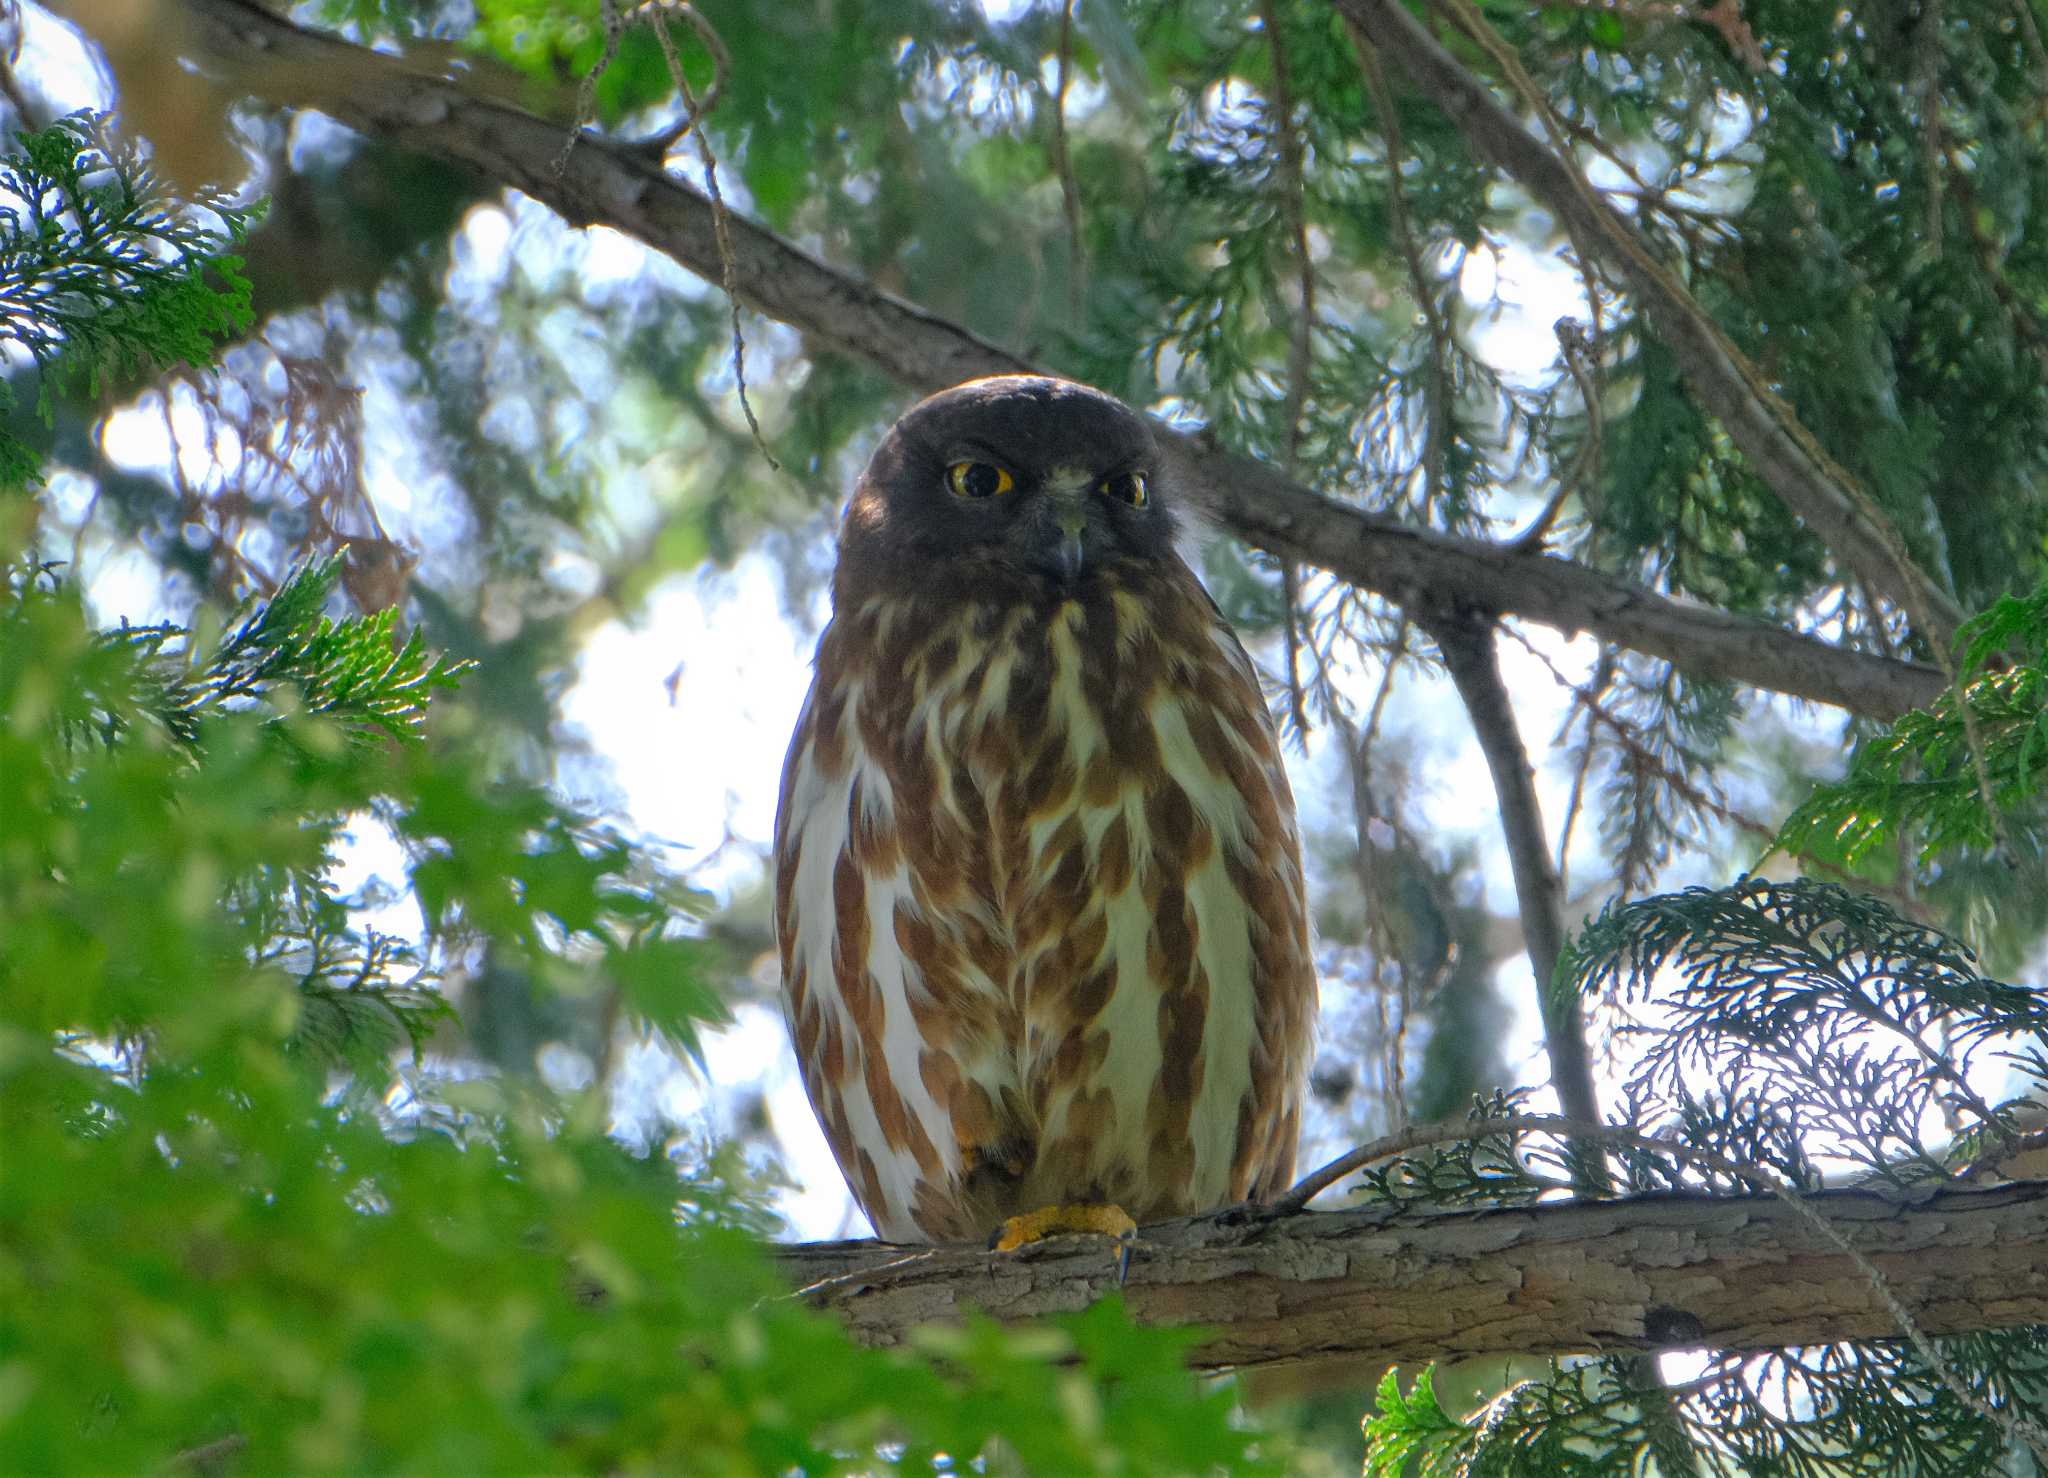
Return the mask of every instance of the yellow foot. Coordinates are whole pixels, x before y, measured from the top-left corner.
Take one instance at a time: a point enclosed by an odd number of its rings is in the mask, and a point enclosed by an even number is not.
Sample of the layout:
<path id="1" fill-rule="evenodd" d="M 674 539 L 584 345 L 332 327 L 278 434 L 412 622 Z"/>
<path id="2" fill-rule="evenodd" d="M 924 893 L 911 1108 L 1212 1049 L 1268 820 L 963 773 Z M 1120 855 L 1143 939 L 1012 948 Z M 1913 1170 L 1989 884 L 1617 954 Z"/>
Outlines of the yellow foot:
<path id="1" fill-rule="evenodd" d="M 1008 1219 L 998 1230 L 991 1244 L 993 1251 L 1009 1252 L 1056 1235 L 1081 1233 L 1102 1235 L 1120 1239 L 1128 1238 L 1136 1232 L 1136 1223 L 1122 1208 L 1112 1204 L 1067 1204 L 1050 1206 Z"/>

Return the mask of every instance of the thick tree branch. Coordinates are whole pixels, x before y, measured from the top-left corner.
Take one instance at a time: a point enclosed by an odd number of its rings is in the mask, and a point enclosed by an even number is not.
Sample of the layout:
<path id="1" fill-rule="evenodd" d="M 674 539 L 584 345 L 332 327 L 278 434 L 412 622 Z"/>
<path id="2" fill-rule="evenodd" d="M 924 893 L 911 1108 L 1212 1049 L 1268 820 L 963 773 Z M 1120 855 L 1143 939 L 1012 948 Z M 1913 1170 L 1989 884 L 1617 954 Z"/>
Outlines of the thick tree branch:
<path id="1" fill-rule="evenodd" d="M 1139 1323 L 1206 1326 L 1215 1332 L 1194 1358 L 1207 1369 L 1339 1356 L 1386 1364 L 1483 1355 L 1645 1351 L 1702 1346 L 1740 1351 L 1900 1337 L 1897 1318 L 1856 1262 L 1800 1212 L 1774 1196 L 1660 1196 L 1448 1214 L 1385 1208 L 1276 1217 L 1239 1208 L 1142 1229 L 1122 1294 Z M 1807 1203 L 1870 1262 L 1925 1333 L 1934 1337 L 2048 1322 L 2048 1271 L 2038 1253 L 2048 1235 L 2048 1182 L 2029 1181 L 1983 1190 L 1946 1190 L 1909 1203 L 1856 1190 L 1818 1193 Z M 978 1308 L 1006 1321 L 1079 1310 L 1116 1289 L 1118 1253 L 1097 1238 L 1063 1238 L 1014 1254 L 856 1242 L 784 1248 L 780 1261 L 811 1303 L 837 1311 L 864 1342 L 893 1345 L 913 1326 Z"/>
<path id="2" fill-rule="evenodd" d="M 1249 543 L 1320 568 L 1399 603 L 1448 598 L 1489 613 L 1518 616 L 1566 631 L 1591 631 L 1612 643 L 1672 661 L 1696 676 L 1721 678 L 1886 719 L 1932 700 L 1944 683 L 1935 668 L 1840 649 L 1759 621 L 1682 604 L 1565 560 L 1414 529 L 1317 495 L 1272 468 L 1161 427 L 1161 440 L 1180 485 L 1196 507 Z M 563 160 L 564 126 L 472 94 L 446 76 L 290 24 L 250 0 L 186 0 L 201 64 L 234 91 L 327 113 L 357 130 L 472 167 L 541 201 L 574 223 L 607 225 L 635 237 L 716 283 L 722 276 L 711 208 L 704 195 L 662 172 L 657 158 L 628 146 L 588 136 Z M 736 285 L 752 307 L 919 390 L 933 390 L 976 375 L 1035 367 L 960 327 L 831 266 L 737 216 L 730 221 Z"/>
<path id="3" fill-rule="evenodd" d="M 1849 571 L 1899 604 L 1943 653 L 1951 646 L 1960 614 L 1952 598 L 1911 563 L 1895 531 L 1850 475 L 1832 460 L 1672 273 L 1656 260 L 1631 223 L 1596 193 L 1570 159 L 1532 133 L 1397 0 L 1332 0 L 1336 7 L 1457 125 L 1474 154 L 1510 176 L 1595 250 L 1635 296 L 1642 315 L 1675 356 L 1688 384 L 1783 503 L 1809 525 Z M 1498 58 L 1513 81 L 1519 76 L 1519 65 L 1510 53 Z M 1492 35 L 1477 18 L 1475 40 L 1485 48 Z"/>

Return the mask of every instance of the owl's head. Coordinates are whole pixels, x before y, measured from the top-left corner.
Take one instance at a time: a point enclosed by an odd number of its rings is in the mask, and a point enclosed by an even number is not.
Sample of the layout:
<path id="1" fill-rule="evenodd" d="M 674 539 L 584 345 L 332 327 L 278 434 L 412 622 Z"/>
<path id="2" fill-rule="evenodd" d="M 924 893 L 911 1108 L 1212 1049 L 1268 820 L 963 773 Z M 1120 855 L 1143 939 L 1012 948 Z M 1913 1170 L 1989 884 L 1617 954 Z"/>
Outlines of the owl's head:
<path id="1" fill-rule="evenodd" d="M 1173 558 L 1174 520 L 1159 485 L 1156 444 L 1143 417 L 1113 397 L 1074 382 L 1050 377 L 1014 375 L 973 380 L 931 396 L 904 414 L 879 445 L 849 504 L 840 537 L 841 574 L 860 584 L 889 586 L 963 570 L 1056 592 L 1080 588 L 1120 561 Z"/>

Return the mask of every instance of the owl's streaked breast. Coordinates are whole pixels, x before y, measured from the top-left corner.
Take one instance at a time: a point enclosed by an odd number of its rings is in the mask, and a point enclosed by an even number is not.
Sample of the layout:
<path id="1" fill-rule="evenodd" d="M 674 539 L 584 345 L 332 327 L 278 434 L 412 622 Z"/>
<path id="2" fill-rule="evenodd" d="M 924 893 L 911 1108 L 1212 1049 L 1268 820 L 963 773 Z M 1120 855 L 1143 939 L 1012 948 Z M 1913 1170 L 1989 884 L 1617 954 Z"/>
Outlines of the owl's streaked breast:
<path id="1" fill-rule="evenodd" d="M 788 760 L 777 832 L 777 921 L 789 1018 L 810 1094 L 851 1186 L 885 1238 L 976 1237 L 1007 1215 L 1057 1201 L 1114 1200 L 1143 1221 L 1265 1192 L 1289 1174 L 1314 1007 L 1297 839 L 1284 771 L 1250 664 L 1189 573 L 1175 567 L 1112 573 L 1065 602 L 868 600 L 841 614 L 821 640 L 816 680 Z"/>

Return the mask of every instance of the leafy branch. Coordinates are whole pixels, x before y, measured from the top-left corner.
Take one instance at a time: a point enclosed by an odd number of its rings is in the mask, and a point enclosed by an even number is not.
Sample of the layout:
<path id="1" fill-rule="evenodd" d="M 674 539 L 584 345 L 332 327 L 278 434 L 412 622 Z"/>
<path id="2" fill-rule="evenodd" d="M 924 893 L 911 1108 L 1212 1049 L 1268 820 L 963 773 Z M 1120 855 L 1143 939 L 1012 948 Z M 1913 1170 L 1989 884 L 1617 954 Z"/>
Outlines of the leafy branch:
<path id="1" fill-rule="evenodd" d="M 247 327 L 253 318 L 249 284 L 234 251 L 259 213 L 212 192 L 191 203 L 171 196 L 135 144 L 115 137 L 107 114 L 81 113 L 17 136 L 20 148 L 0 159 L 0 343 L 24 350 L 43 374 L 39 405 L 48 414 L 52 375 L 83 375 L 94 389 L 105 376 L 155 366 L 211 364 L 217 340 Z M 18 438 L 0 437 L 0 479 L 16 485 L 33 475 L 37 462 Z"/>
<path id="2" fill-rule="evenodd" d="M 400 641 L 396 609 L 336 621 L 324 616 L 341 574 L 342 555 L 300 565 L 268 602 L 246 601 L 226 618 L 224 633 L 212 641 L 179 625 L 124 626 L 93 635 L 92 644 L 104 655 L 58 715 L 68 737 L 113 742 L 138 721 L 148 721 L 185 745 L 195 743 L 206 720 L 219 715 L 262 711 L 268 729 L 307 745 L 321 742 L 303 719 L 322 720 L 348 744 L 418 739 L 432 693 L 453 688 L 469 663 L 429 653 L 417 629 Z M 44 567 L 19 577 L 30 588 L 0 619 L 0 628 L 14 627 L 24 640 L 48 618 L 44 606 L 59 598 Z"/>
<path id="3" fill-rule="evenodd" d="M 1888 862 L 1882 848 L 1910 838 L 1922 863 L 2000 846 L 2013 860 L 2038 858 L 2048 840 L 2042 797 L 2048 793 L 2048 583 L 2028 594 L 2005 596 L 1969 623 L 1960 633 L 1962 680 L 1923 709 L 1914 710 L 1862 746 L 1845 779 L 1818 789 L 1785 821 L 1778 846 L 1857 868 Z M 1973 752 L 1971 726 L 1979 742 Z"/>

